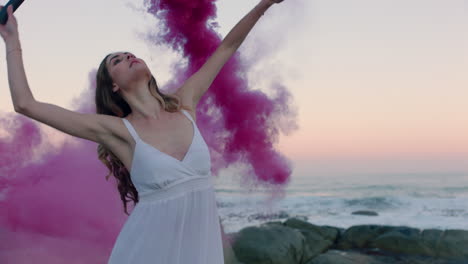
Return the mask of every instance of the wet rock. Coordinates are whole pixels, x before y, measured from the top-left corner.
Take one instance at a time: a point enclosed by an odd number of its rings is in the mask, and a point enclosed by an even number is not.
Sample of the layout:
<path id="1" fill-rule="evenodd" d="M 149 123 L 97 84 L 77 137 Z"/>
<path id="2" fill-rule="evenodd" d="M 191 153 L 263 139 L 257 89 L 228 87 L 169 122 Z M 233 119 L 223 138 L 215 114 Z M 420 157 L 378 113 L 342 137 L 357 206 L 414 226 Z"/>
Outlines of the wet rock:
<path id="1" fill-rule="evenodd" d="M 270 223 L 264 225 L 244 228 L 238 232 L 232 247 L 238 260 L 243 263 L 248 264 L 301 264 L 304 252 L 305 239 L 301 232 L 289 227 L 274 223 Z"/>
<path id="2" fill-rule="evenodd" d="M 363 225 L 359 225 L 344 229 L 331 226 L 319 226 L 297 218 L 290 218 L 283 222 L 279 221 L 268 222 L 257 227 L 248 227 L 243 229 L 236 234 L 231 234 L 234 238 L 232 248 L 238 261 L 244 264 L 352 264 L 379 264 L 383 263 L 402 264 L 468 264 L 468 230 L 445 230 L 428 229 L 424 230 L 403 226 Z"/>
<path id="3" fill-rule="evenodd" d="M 302 261 L 305 262 L 324 252 L 330 248 L 335 242 L 340 232 L 338 228 L 326 226 L 318 226 L 311 223 L 306 222 L 296 218 L 290 218 L 284 222 L 284 225 L 298 230 L 302 233 L 305 238 L 304 254 Z"/>
<path id="4" fill-rule="evenodd" d="M 360 211 L 355 211 L 351 213 L 354 215 L 358 215 L 373 216 L 378 216 L 378 213 L 374 211 L 364 210 L 358 210 Z"/>
<path id="5" fill-rule="evenodd" d="M 290 215 L 286 212 L 282 211 L 275 213 L 258 213 L 248 216 L 248 221 L 250 222 L 254 220 L 260 220 L 262 221 L 276 219 L 282 219 L 290 217 L 288 216 Z"/>
<path id="6" fill-rule="evenodd" d="M 393 262 L 384 262 L 376 257 L 363 254 L 356 252 L 351 252 L 334 250 L 330 250 L 323 254 L 322 254 L 308 262 L 305 264 L 380 264 L 395 263 Z"/>

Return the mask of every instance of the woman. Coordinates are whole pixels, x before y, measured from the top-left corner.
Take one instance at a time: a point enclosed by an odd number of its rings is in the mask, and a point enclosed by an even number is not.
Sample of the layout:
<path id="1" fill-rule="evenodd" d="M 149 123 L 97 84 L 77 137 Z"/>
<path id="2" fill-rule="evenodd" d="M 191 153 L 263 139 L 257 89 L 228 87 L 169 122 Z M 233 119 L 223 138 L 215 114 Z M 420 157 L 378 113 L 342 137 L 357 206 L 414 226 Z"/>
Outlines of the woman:
<path id="1" fill-rule="evenodd" d="M 193 75 L 172 95 L 161 93 L 152 74 L 144 61 L 127 52 L 118 52 L 106 55 L 97 72 L 96 103 L 97 114 L 84 114 L 70 111 L 55 105 L 36 101 L 29 88 L 24 70 L 16 18 L 10 5 L 7 10 L 9 18 L 4 26 L 0 25 L 0 33 L 6 43 L 8 78 L 15 111 L 71 135 L 97 142 L 99 158 L 109 169 L 111 174 L 117 179 L 120 195 L 127 215 L 127 197 L 134 201 L 135 206 L 118 236 L 109 259 L 110 264 L 127 263 L 167 263 L 218 264 L 224 262 L 221 235 L 210 169 L 210 158 L 208 148 L 195 123 L 197 104 L 225 63 L 238 48 L 258 20 L 270 6 L 284 0 L 262 0 L 228 34 L 217 49 L 200 69 Z"/>

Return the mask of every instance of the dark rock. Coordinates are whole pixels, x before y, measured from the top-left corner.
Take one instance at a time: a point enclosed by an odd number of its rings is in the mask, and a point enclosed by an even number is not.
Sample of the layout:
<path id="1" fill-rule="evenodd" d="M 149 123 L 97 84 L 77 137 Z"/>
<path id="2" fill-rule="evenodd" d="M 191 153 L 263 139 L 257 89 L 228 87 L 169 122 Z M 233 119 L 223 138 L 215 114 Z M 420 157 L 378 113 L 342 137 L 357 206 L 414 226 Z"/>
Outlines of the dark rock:
<path id="1" fill-rule="evenodd" d="M 312 231 L 317 233 L 325 239 L 335 242 L 336 239 L 339 233 L 339 229 L 335 227 L 327 226 L 320 226 L 295 218 L 288 218 L 284 223 L 284 225 L 290 227 L 301 230 L 307 230 Z"/>
<path id="2" fill-rule="evenodd" d="M 323 254 L 304 264 L 467 264 L 467 262 L 459 262 L 461 261 L 443 259 L 427 257 L 413 256 L 408 255 L 404 256 L 400 255 L 378 254 L 373 254 L 368 252 L 362 251 L 348 251 L 330 250 Z"/>
<path id="3" fill-rule="evenodd" d="M 421 231 L 418 229 L 406 227 L 397 227 L 392 230 L 381 235 L 369 244 L 370 247 L 374 247 L 394 253 L 401 254 L 406 254 L 428 256 L 437 256 L 434 248 L 429 245 L 431 244 L 423 240 L 420 235 Z"/>
<path id="4" fill-rule="evenodd" d="M 304 253 L 302 263 L 307 261 L 327 250 L 333 245 L 340 231 L 337 228 L 325 226 L 318 226 L 301 220 L 296 218 L 290 218 L 284 222 L 284 225 L 298 230 L 302 233 L 305 238 L 305 242 Z"/>
<path id="5" fill-rule="evenodd" d="M 307 222 L 308 220 L 308 216 L 302 215 L 293 215 L 295 216 L 290 216 L 291 218 L 295 218 L 300 220 L 305 221 Z"/>
<path id="6" fill-rule="evenodd" d="M 350 252 L 334 250 L 330 250 L 323 254 L 322 254 L 308 262 L 305 264 L 379 264 L 394 263 L 392 262 L 383 262 L 374 256 L 370 256 L 356 252 L 348 251 Z"/>
<path id="7" fill-rule="evenodd" d="M 444 232 L 445 231 L 434 229 L 427 229 L 422 231 L 420 238 L 423 242 L 431 248 L 435 249 L 439 243 L 440 240 Z"/>
<path id="8" fill-rule="evenodd" d="M 233 244 L 232 247 L 238 260 L 243 263 L 248 264 L 300 264 L 303 257 L 304 251 L 305 239 L 301 232 L 292 228 L 274 223 L 270 223 L 256 227 L 247 227 L 239 231 Z"/>
<path id="9" fill-rule="evenodd" d="M 468 262 L 468 231 L 462 230 L 447 230 L 445 231 L 432 229 L 422 230 L 414 228 L 399 226 L 359 225 L 351 227 L 345 231 L 337 243 L 336 248 L 344 250 L 351 249 L 369 249 L 376 248 L 393 254 L 443 258 L 449 260 L 456 260 Z"/>
<path id="10" fill-rule="evenodd" d="M 232 244 L 233 238 L 238 234 L 236 233 L 230 233 L 226 234 L 224 231 L 223 227 L 221 224 L 222 236 L 223 253 L 224 259 L 224 264 L 244 264 L 238 261 L 232 248 Z"/>
<path id="11" fill-rule="evenodd" d="M 297 218 L 290 218 L 283 222 L 278 221 L 268 222 L 258 227 L 246 227 L 236 234 L 232 247 L 238 261 L 245 264 L 323 264 L 331 263 L 336 264 L 378 264 L 382 263 L 403 264 L 468 264 L 468 230 L 444 230 L 429 229 L 423 230 L 402 226 L 360 225 L 350 227 L 346 230 L 330 226 L 319 226 Z M 224 251 L 228 252 L 229 248 Z"/>
<path id="12" fill-rule="evenodd" d="M 284 211 L 279 211 L 281 212 L 273 213 L 258 213 L 248 216 L 248 220 L 249 222 L 255 220 L 260 220 L 262 221 L 276 219 L 280 219 L 289 217 L 289 215 L 288 213 Z"/>
<path id="13" fill-rule="evenodd" d="M 441 257 L 448 259 L 454 259 L 465 260 L 468 264 L 468 231 L 460 230 L 448 230 L 444 231 L 440 230 L 430 229 L 422 231 L 422 232 L 418 229 L 406 227 L 398 227 L 383 234 L 378 237 L 367 246 L 374 247 L 397 254 L 404 254 L 416 256 Z"/>
<path id="14" fill-rule="evenodd" d="M 264 223 L 261 225 L 281 225 L 282 227 L 283 223 L 280 221 L 271 221 L 269 222 Z"/>
<path id="15" fill-rule="evenodd" d="M 374 216 L 378 216 L 378 213 L 374 211 L 364 210 L 358 210 L 360 211 L 355 211 L 351 213 L 354 215 L 359 215 Z"/>
<path id="16" fill-rule="evenodd" d="M 338 241 L 336 248 L 346 250 L 346 249 L 361 248 L 368 248 L 370 243 L 375 239 L 381 235 L 394 229 L 395 227 L 375 225 L 357 225 L 349 228 L 344 232 Z"/>
<path id="17" fill-rule="evenodd" d="M 464 263 L 468 263 L 468 230 L 445 230 L 437 244 L 436 249 L 438 257 L 451 258 L 460 259 L 464 259 L 467 261 Z"/>

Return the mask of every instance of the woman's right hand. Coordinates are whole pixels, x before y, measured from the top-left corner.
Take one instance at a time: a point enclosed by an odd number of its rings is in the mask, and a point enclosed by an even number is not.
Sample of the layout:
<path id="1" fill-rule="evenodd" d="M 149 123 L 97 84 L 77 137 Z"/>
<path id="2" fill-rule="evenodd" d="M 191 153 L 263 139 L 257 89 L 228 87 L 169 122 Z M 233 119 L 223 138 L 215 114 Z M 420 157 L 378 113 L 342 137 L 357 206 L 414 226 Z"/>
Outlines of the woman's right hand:
<path id="1" fill-rule="evenodd" d="M 6 43 L 17 38 L 18 38 L 18 24 L 16 19 L 13 14 L 13 6 L 9 5 L 7 9 L 8 19 L 6 24 L 4 25 L 0 24 L 0 34 Z M 5 7 L 0 5 L 0 9 L 2 9 Z"/>

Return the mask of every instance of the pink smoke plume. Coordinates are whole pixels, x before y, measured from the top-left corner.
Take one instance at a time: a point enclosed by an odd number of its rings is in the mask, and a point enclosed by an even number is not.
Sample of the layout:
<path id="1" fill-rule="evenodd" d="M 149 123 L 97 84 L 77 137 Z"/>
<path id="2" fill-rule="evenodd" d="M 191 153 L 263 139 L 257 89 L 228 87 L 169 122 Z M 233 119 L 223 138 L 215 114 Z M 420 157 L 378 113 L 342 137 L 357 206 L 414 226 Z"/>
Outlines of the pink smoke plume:
<path id="1" fill-rule="evenodd" d="M 269 98 L 262 92 L 249 90 L 247 80 L 241 77 L 247 66 L 241 63 L 238 51 L 225 65 L 218 75 L 209 89 L 208 93 L 202 98 L 197 114 L 198 122 L 212 150 L 213 158 L 217 151 L 222 157 L 213 161 L 213 170 L 215 174 L 221 168 L 237 162 L 247 163 L 253 170 L 244 174 L 251 183 L 265 183 L 283 186 L 288 181 L 291 174 L 291 169 L 288 160 L 273 148 L 273 143 L 278 141 L 279 129 L 289 130 L 297 128 L 294 121 L 295 113 L 289 106 L 291 95 L 281 84 L 276 84 L 272 87 L 276 93 L 275 98 Z M 215 0 L 207 1 L 179 0 L 147 0 L 148 12 L 157 17 L 163 23 L 159 26 L 160 32 L 156 37 L 148 35 L 148 41 L 158 44 L 163 43 L 171 46 L 174 50 L 182 53 L 183 57 L 188 59 L 188 64 L 186 68 L 178 69 L 176 79 L 170 86 L 177 87 L 180 83 L 198 70 L 219 45 L 222 40 L 215 30 L 217 23 L 209 21 L 216 18 L 216 11 Z M 285 127 L 281 127 L 279 120 L 289 120 Z"/>
<path id="2" fill-rule="evenodd" d="M 88 263 L 106 263 L 114 242 L 127 216 L 123 214 L 122 205 L 113 176 L 108 183 L 104 177 L 109 171 L 97 158 L 96 143 L 76 138 L 77 144 L 66 143 L 58 149 L 53 148 L 41 132 L 37 122 L 15 113 L 0 115 L 0 125 L 12 136 L 0 139 L 0 263 Z M 197 123 L 211 150 L 214 176 L 221 169 L 237 162 L 247 164 L 251 169 L 242 175 L 245 184 L 263 184 L 274 187 L 276 191 L 281 190 L 290 178 L 291 170 L 288 160 L 274 149 L 273 144 L 278 141 L 279 132 L 295 129 L 295 114 L 290 105 L 291 96 L 285 87 L 280 84 L 274 84 L 275 98 L 270 98 L 260 91 L 250 91 L 246 80 L 240 77 L 247 66 L 242 64 L 238 52 L 225 65 L 200 103 L 197 115 Z M 148 12 L 156 16 L 165 27 L 159 35 L 146 38 L 150 43 L 169 45 L 188 59 L 187 67 L 177 66 L 175 80 L 167 85 L 166 90 L 173 89 L 200 68 L 222 40 L 215 31 L 216 23 L 208 21 L 216 18 L 215 1 L 199 0 L 165 0 L 160 2 L 149 1 L 145 3 Z M 75 112 L 95 113 L 94 96 L 96 70 L 89 73 L 90 87 L 74 101 Z M 41 144 L 46 146 L 46 151 L 40 154 L 40 159 L 34 160 L 37 148 Z"/>

